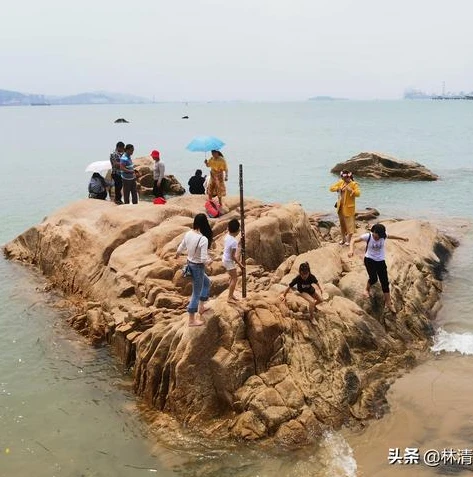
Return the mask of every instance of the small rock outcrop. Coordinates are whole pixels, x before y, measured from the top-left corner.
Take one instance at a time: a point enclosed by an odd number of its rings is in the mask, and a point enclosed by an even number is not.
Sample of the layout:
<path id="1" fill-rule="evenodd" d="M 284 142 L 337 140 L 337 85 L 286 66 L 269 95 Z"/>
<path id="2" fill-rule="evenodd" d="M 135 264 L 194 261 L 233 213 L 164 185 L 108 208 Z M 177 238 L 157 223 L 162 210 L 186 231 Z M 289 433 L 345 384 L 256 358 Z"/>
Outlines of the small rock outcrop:
<path id="1" fill-rule="evenodd" d="M 359 209 L 355 214 L 355 216 L 356 220 L 363 221 L 370 221 L 376 219 L 380 214 L 378 210 L 374 208 L 373 208 L 368 207 L 360 211 Z"/>
<path id="2" fill-rule="evenodd" d="M 328 429 L 356 425 L 380 416 L 387 410 L 386 393 L 392 380 L 426 354 L 433 332 L 432 320 L 438 310 L 445 265 L 456 243 L 427 223 L 413 220 L 388 223 L 388 233 L 409 237 L 409 243 L 391 241 L 386 250 L 393 300 L 398 309 L 397 317 L 383 310 L 383 293 L 377 286 L 371 301 L 361 297 L 366 281 L 361 245 L 354 258 L 348 258 L 346 248 L 322 239 L 325 235 L 314 227 L 300 204 L 269 205 L 250 199 L 245 204 L 248 298 L 231 307 L 227 302 L 228 277 L 220 259 L 228 220 L 238 217 L 239 198 L 227 197 L 228 213 L 211 221 L 215 239 L 214 261 L 208 269 L 211 280 L 211 308 L 204 316 L 206 324 L 199 328 L 188 328 L 186 307 L 192 284 L 180 272 L 184 259 L 175 259 L 176 249 L 196 213 L 204 211 L 205 196 L 174 197 L 160 207 L 147 203 L 118 207 L 107 201 L 81 200 L 58 211 L 4 246 L 5 257 L 35 265 L 54 286 L 62 290 L 76 307 L 69 323 L 94 344 L 106 342 L 125 365 L 133 368 L 135 393 L 152 409 L 157 409 L 155 426 L 166 416 L 172 416 L 188 427 L 214 438 L 232 437 L 249 440 L 268 438 L 287 444 L 304 444 Z M 307 262 L 330 297 L 319 306 L 316 325 L 308 321 L 307 302 L 296 293 L 290 293 L 284 304 L 279 296 L 296 273 L 301 262 Z"/>
<path id="3" fill-rule="evenodd" d="M 133 160 L 136 169 L 138 173 L 137 178 L 137 183 L 140 191 L 140 195 L 149 196 L 153 195 L 153 176 L 154 162 L 149 156 L 145 156 L 134 159 Z M 169 174 L 165 176 L 164 189 L 164 193 L 172 196 L 176 196 L 185 194 L 186 190 L 174 175 Z"/>
<path id="4" fill-rule="evenodd" d="M 363 152 L 348 160 L 338 164 L 330 170 L 333 173 L 338 173 L 343 170 L 348 170 L 358 177 L 365 177 L 381 179 L 400 179 L 416 181 L 433 181 L 438 180 L 438 176 L 421 164 L 411 161 L 402 161 L 386 154 L 374 152 Z"/>
<path id="5" fill-rule="evenodd" d="M 124 118 L 119 118 L 115 120 L 114 123 L 129 123 L 129 121 Z"/>

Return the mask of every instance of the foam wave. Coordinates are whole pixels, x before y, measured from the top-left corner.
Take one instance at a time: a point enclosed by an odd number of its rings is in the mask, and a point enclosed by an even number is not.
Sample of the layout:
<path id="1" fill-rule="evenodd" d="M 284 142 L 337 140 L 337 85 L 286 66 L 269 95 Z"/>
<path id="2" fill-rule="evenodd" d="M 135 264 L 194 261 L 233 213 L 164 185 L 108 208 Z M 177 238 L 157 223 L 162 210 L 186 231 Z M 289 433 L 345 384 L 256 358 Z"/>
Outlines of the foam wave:
<path id="1" fill-rule="evenodd" d="M 443 351 L 450 352 L 458 352 L 467 355 L 473 355 L 473 333 L 450 333 L 440 328 L 439 329 L 434 338 L 434 343 L 431 349 L 434 352 L 439 352 Z"/>
<path id="2" fill-rule="evenodd" d="M 326 452 L 330 465 L 331 475 L 339 477 L 356 477 L 357 465 L 356 461 L 353 455 L 353 450 L 341 434 L 333 432 L 327 432 L 324 436 L 324 440 L 322 441 L 321 446 Z"/>

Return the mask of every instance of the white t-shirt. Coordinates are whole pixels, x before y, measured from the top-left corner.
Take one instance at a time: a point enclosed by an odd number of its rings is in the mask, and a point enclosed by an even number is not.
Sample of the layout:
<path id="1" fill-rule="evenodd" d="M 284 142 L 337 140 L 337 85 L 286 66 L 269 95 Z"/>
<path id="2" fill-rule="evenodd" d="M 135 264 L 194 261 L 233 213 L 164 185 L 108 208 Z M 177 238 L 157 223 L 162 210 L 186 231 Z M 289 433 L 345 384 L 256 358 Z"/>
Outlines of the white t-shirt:
<path id="1" fill-rule="evenodd" d="M 229 234 L 228 233 L 225 237 L 224 242 L 224 248 L 222 256 L 222 261 L 227 261 L 225 262 L 233 261 L 232 254 L 232 250 L 236 250 L 238 246 L 238 242 L 235 237 Z"/>
<path id="2" fill-rule="evenodd" d="M 371 233 L 368 233 L 361 235 L 361 239 L 367 242 L 369 241 L 365 255 L 365 257 L 369 258 L 376 261 L 381 261 L 385 260 L 385 239 L 381 238 L 377 240 L 374 239 Z M 386 239 L 388 236 L 386 233 Z"/>
<path id="3" fill-rule="evenodd" d="M 153 178 L 155 181 L 162 180 L 165 174 L 165 168 L 164 164 L 160 161 L 155 161 L 153 173 Z"/>
<path id="4" fill-rule="evenodd" d="M 185 235 L 182 241 L 177 250 L 178 253 L 182 253 L 183 251 L 187 250 L 188 254 L 188 261 L 195 263 L 205 263 L 209 261 L 208 252 L 208 239 L 201 234 L 193 230 L 189 230 Z"/>

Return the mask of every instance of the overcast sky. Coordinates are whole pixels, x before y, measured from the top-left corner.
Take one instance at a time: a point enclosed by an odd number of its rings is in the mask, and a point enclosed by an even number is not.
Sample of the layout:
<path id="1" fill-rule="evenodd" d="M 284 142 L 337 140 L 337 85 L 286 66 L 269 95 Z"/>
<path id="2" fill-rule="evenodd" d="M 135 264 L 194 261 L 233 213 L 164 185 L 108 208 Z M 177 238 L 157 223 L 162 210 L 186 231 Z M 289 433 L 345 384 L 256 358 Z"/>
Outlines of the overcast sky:
<path id="1" fill-rule="evenodd" d="M 139 0 L 132 1 L 90 0 L 71 1 L 63 0 L 7 0 L 2 6 L 2 26 L 0 30 L 0 88 L 32 93 L 65 95 L 98 90 L 136 94 L 159 100 L 302 100 L 315 95 L 327 95 L 357 99 L 400 98 L 407 87 L 415 87 L 440 94 L 444 80 L 448 91 L 473 91 L 473 0 L 453 0 L 449 2 L 418 0 Z"/>

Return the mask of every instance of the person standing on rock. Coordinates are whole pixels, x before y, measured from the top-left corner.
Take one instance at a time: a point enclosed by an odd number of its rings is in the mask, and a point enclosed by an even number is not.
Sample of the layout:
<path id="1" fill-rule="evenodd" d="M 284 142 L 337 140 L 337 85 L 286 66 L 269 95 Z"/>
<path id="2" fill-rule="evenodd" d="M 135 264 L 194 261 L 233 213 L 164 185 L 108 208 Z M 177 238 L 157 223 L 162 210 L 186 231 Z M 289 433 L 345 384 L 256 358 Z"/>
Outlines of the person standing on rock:
<path id="1" fill-rule="evenodd" d="M 237 282 L 237 273 L 236 264 L 243 270 L 245 266 L 239 259 L 237 256 L 238 242 L 236 238 L 240 230 L 240 222 L 236 219 L 231 219 L 227 226 L 227 233 L 224 239 L 224 248 L 222 256 L 222 262 L 230 277 L 227 302 L 232 303 L 238 301 L 234 294 Z"/>
<path id="2" fill-rule="evenodd" d="M 228 181 L 228 169 L 226 161 L 222 153 L 217 150 L 211 150 L 212 157 L 209 159 L 204 161 L 206 166 L 210 168 L 210 180 L 207 188 L 207 192 L 209 200 L 212 201 L 216 195 L 218 197 L 219 205 L 223 206 L 222 199 L 226 194 L 226 190 L 225 181 Z"/>
<path id="3" fill-rule="evenodd" d="M 134 151 L 134 146 L 131 144 L 126 144 L 125 151 L 120 160 L 120 170 L 121 176 L 123 183 L 123 196 L 125 205 L 130 203 L 130 194 L 131 196 L 133 204 L 138 204 L 138 199 L 136 177 L 136 173 L 134 167 L 131 157 Z"/>
<path id="4" fill-rule="evenodd" d="M 117 205 L 123 204 L 122 200 L 122 180 L 120 170 L 120 160 L 125 150 L 125 144 L 120 141 L 116 145 L 115 149 L 110 155 L 110 161 L 112 169 L 111 176 L 114 182 L 114 200 Z"/>
<path id="5" fill-rule="evenodd" d="M 396 314 L 396 310 L 392 302 L 389 286 L 389 282 L 385 257 L 385 242 L 388 237 L 391 240 L 399 240 L 407 242 L 409 239 L 405 237 L 387 235 L 385 225 L 378 223 L 371 227 L 370 233 L 363 234 L 357 238 L 352 238 L 348 255 L 349 257 L 353 257 L 354 244 L 363 241 L 367 243 L 364 258 L 364 263 L 369 277 L 366 286 L 364 293 L 365 297 L 369 298 L 371 288 L 379 279 L 384 296 L 385 307 L 389 309 L 392 313 Z"/>
<path id="6" fill-rule="evenodd" d="M 204 305 L 209 298 L 210 288 L 210 280 L 205 271 L 205 266 L 212 261 L 207 252 L 211 246 L 213 238 L 213 234 L 206 215 L 202 213 L 195 215 L 192 229 L 186 233 L 176 252 L 176 258 L 185 251 L 187 251 L 187 262 L 190 269 L 192 280 L 192 294 L 187 309 L 189 316 L 188 326 L 192 327 L 204 325 L 204 321 L 196 318 L 196 312 L 202 316 L 207 309 Z"/>
<path id="7" fill-rule="evenodd" d="M 155 198 L 159 197 L 164 198 L 164 187 L 165 181 L 164 177 L 165 173 L 165 167 L 164 163 L 160 159 L 160 154 L 158 150 L 153 150 L 150 154 L 155 163 L 153 173 L 153 194 Z"/>
<path id="8" fill-rule="evenodd" d="M 341 230 L 341 237 L 340 244 L 348 246 L 355 231 L 355 198 L 360 196 L 360 192 L 359 185 L 354 181 L 353 174 L 347 170 L 343 170 L 340 174 L 340 180 L 338 181 L 330 187 L 330 192 L 338 192 L 338 199 L 335 205 L 337 209 Z"/>

